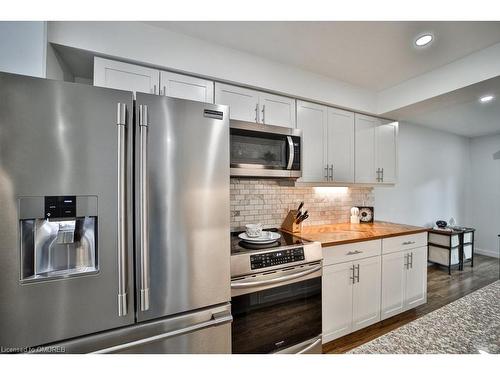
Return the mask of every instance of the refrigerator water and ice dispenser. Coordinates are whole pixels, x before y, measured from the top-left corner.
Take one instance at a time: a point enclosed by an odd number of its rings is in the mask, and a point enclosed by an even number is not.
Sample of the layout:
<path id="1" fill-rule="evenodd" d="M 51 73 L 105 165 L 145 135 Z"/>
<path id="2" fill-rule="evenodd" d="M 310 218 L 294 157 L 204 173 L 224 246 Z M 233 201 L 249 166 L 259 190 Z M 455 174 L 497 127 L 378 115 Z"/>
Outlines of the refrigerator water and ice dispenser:
<path id="1" fill-rule="evenodd" d="M 94 273 L 98 272 L 97 231 L 97 196 L 47 196 L 43 197 L 24 197 L 19 199 L 21 254 L 21 282 L 43 281 L 56 278 L 74 276 Z"/>

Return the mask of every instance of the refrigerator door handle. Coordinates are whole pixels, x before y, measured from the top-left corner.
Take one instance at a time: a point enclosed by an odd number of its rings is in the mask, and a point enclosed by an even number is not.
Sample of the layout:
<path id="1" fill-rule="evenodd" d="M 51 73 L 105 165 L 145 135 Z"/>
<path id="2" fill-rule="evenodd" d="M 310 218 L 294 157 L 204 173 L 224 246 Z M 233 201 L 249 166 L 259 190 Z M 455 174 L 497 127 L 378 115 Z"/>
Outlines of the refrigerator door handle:
<path id="1" fill-rule="evenodd" d="M 107 348 L 93 352 L 93 354 L 103 354 L 126 350 L 132 347 L 151 343 L 162 340 L 170 339 L 174 337 L 191 333 L 203 329 L 224 324 L 232 323 L 233 318 L 230 312 L 221 312 L 212 314 L 211 319 L 206 321 L 189 326 L 173 331 L 164 333 L 127 343 Z"/>
<path id="2" fill-rule="evenodd" d="M 149 238 L 148 215 L 148 107 L 145 105 L 139 105 L 139 132 L 140 136 L 139 155 L 139 173 L 140 217 L 140 267 L 141 271 L 140 280 L 140 311 L 148 311 L 150 307 L 150 290 L 149 257 Z"/>
<path id="3" fill-rule="evenodd" d="M 117 149 L 118 155 L 118 207 L 117 211 L 118 223 L 117 237 L 118 259 L 118 316 L 127 316 L 127 310 L 126 259 L 126 246 L 127 242 L 126 233 L 126 161 L 126 129 L 127 111 L 126 104 L 122 103 L 118 103 L 117 108 L 117 117 L 118 145 Z"/>

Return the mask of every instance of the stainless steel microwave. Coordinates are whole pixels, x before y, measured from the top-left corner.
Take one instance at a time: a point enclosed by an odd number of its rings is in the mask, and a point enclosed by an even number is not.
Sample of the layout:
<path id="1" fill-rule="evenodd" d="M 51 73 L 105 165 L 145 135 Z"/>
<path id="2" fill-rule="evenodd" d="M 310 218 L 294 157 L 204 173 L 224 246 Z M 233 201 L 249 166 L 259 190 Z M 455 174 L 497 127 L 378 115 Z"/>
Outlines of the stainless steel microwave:
<path id="1" fill-rule="evenodd" d="M 293 128 L 265 125 L 255 123 L 231 120 L 230 125 L 230 170 L 231 176 L 264 177 L 298 178 L 302 176 L 301 167 L 301 152 L 302 144 L 301 140 L 302 130 Z"/>

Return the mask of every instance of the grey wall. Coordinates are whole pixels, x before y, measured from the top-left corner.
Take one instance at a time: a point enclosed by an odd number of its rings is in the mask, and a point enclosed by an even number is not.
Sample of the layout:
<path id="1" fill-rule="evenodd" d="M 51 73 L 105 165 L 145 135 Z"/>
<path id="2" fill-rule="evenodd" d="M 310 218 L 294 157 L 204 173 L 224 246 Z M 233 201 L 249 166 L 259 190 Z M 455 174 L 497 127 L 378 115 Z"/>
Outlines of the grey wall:
<path id="1" fill-rule="evenodd" d="M 434 224 L 436 220 L 441 219 L 448 221 L 452 217 L 460 224 L 465 224 L 466 218 L 467 181 L 469 176 L 470 170 L 469 139 L 464 137 L 412 124 L 401 122 L 399 129 L 399 175 L 398 182 L 395 187 L 385 187 L 375 188 L 375 219 L 409 224 L 430 226 Z"/>
<path id="2" fill-rule="evenodd" d="M 468 224 L 476 228 L 476 247 L 482 252 L 488 255 L 500 256 L 498 234 L 500 234 L 500 160 L 495 160 L 493 155 L 500 150 L 500 135 L 494 136 L 486 136 L 471 139 L 470 143 L 471 151 L 471 169 L 470 190 L 468 202 Z"/>
<path id="3" fill-rule="evenodd" d="M 40 21 L 31 21 L 27 22 L 15 21 L 2 21 L 0 24 L 0 71 L 39 77 L 45 77 L 46 63 L 46 22 Z"/>

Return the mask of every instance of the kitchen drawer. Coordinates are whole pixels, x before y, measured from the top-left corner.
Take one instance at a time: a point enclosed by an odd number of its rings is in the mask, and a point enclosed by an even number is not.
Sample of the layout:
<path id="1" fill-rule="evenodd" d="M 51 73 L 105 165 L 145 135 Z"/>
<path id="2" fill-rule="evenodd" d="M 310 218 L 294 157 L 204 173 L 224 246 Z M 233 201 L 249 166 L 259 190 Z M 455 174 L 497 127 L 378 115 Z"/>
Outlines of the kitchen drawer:
<path id="1" fill-rule="evenodd" d="M 421 233 L 392 237 L 382 239 L 382 253 L 384 254 L 407 250 L 410 249 L 427 246 L 427 232 L 423 232 Z"/>
<path id="2" fill-rule="evenodd" d="M 381 255 L 381 240 L 373 240 L 371 241 L 364 241 L 348 244 L 327 247 L 323 248 L 323 264 L 326 265 L 336 264 L 374 256 Z"/>

